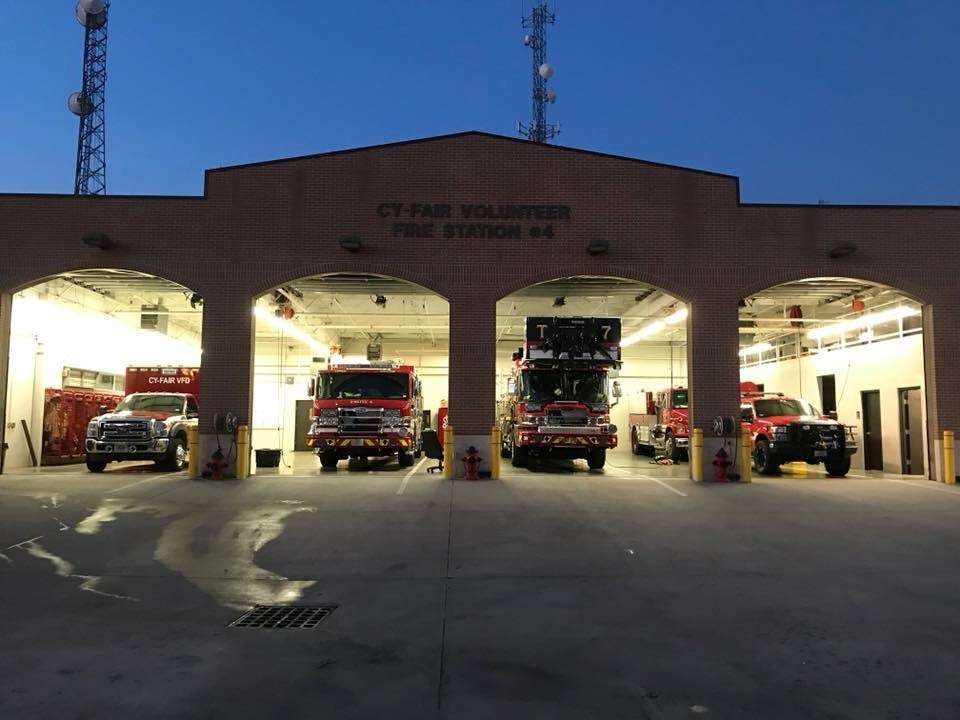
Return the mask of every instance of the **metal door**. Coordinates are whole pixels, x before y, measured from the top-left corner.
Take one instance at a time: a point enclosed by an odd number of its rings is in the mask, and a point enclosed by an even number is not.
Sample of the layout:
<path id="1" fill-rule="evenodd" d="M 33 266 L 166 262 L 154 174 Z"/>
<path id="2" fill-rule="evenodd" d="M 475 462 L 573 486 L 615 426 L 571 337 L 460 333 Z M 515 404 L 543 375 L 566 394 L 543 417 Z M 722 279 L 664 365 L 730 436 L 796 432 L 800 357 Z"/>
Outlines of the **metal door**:
<path id="1" fill-rule="evenodd" d="M 862 406 L 864 468 L 868 470 L 883 470 L 882 438 L 880 404 L 880 390 L 861 391 Z"/>
<path id="2" fill-rule="evenodd" d="M 306 443 L 306 436 L 309 431 L 312 420 L 312 414 L 313 400 L 296 400 L 295 433 L 295 440 L 294 451 L 307 451 L 311 449 Z"/>
<path id="3" fill-rule="evenodd" d="M 899 394 L 902 474 L 924 475 L 923 437 L 924 431 L 922 423 L 922 395 L 919 387 L 901 388 Z"/>

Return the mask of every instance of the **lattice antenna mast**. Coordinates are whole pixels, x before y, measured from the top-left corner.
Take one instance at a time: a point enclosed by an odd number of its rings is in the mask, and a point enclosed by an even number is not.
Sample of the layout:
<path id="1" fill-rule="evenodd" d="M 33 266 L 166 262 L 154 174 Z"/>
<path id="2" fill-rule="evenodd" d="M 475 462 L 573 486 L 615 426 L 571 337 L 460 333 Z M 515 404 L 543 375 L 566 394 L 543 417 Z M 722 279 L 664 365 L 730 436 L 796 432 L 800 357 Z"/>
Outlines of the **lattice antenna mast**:
<path id="1" fill-rule="evenodd" d="M 518 132 L 533 142 L 545 143 L 560 133 L 560 123 L 548 124 L 546 118 L 546 105 L 556 102 L 556 92 L 547 86 L 547 81 L 555 74 L 555 69 L 546 62 L 546 25 L 555 23 L 555 15 L 549 11 L 548 2 L 539 2 L 532 7 L 530 15 L 522 17 L 522 27 L 530 32 L 524 35 L 523 43 L 532 50 L 532 119 L 530 124 L 526 125 L 521 121 L 518 126 Z"/>
<path id="2" fill-rule="evenodd" d="M 105 115 L 105 94 L 107 74 L 107 25 L 110 0 L 79 0 L 76 6 L 76 18 L 85 31 L 82 89 L 70 95 L 68 102 L 69 110 L 80 117 L 75 176 L 75 194 L 80 195 L 106 194 Z"/>

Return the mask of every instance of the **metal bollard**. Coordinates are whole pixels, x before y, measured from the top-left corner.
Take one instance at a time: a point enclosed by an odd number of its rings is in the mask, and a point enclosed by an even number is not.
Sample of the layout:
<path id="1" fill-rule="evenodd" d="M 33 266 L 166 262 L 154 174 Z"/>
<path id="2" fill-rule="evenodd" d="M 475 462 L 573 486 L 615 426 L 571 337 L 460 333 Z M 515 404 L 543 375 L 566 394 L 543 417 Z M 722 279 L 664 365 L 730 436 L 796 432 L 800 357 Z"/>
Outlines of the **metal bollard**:
<path id="1" fill-rule="evenodd" d="M 453 426 L 449 423 L 444 431 L 444 443 L 443 447 L 444 457 L 444 479 L 453 479 L 455 467 Z"/>
<path id="2" fill-rule="evenodd" d="M 491 432 L 490 453 L 490 480 L 498 480 L 500 475 L 501 453 L 501 435 L 499 425 L 494 425 Z"/>
<path id="3" fill-rule="evenodd" d="M 244 479 L 249 476 L 250 450 L 250 437 L 248 425 L 239 425 L 237 428 L 237 443 L 236 476 L 237 479 Z"/>
<path id="4" fill-rule="evenodd" d="M 943 430 L 943 482 L 947 484 L 956 484 L 955 461 L 954 438 L 954 432 L 950 430 Z"/>
<path id="5" fill-rule="evenodd" d="M 703 481 L 703 431 L 699 428 L 692 429 L 690 462 L 691 468 L 691 476 L 694 481 L 699 482 Z"/>
<path id="6" fill-rule="evenodd" d="M 199 429 L 196 425 L 187 427 L 188 449 L 188 479 L 193 480 L 197 480 L 200 476 L 200 456 L 199 433 Z"/>
<path id="7" fill-rule="evenodd" d="M 741 427 L 741 433 L 739 458 L 740 470 L 740 482 L 748 483 L 752 482 L 752 468 L 751 464 L 752 454 L 752 441 L 750 427 Z"/>

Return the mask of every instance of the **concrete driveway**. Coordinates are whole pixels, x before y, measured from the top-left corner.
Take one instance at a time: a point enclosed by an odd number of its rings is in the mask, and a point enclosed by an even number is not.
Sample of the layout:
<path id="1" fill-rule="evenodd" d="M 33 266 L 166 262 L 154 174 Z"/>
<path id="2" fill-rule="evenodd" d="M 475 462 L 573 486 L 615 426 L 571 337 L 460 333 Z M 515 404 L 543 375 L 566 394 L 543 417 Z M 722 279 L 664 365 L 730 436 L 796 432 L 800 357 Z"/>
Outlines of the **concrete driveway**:
<path id="1" fill-rule="evenodd" d="M 602 473 L 588 472 L 583 462 L 554 464 L 537 473 L 507 467 L 501 482 L 451 483 L 427 474 L 425 462 L 408 471 L 388 462 L 322 473 L 311 456 L 288 460 L 289 467 L 240 482 L 196 482 L 125 464 L 98 476 L 71 466 L 0 476 L 0 716 L 35 718 L 248 718 L 271 717 L 388 718 L 956 718 L 960 692 L 952 678 L 960 664 L 960 579 L 955 550 L 960 540 L 960 490 L 915 478 L 874 474 L 831 480 L 816 471 L 757 480 L 753 485 L 696 485 L 684 478 L 686 467 L 664 468 L 620 452 Z M 228 624 L 255 604 L 331 604 L 338 608 L 315 630 L 229 628 Z"/>

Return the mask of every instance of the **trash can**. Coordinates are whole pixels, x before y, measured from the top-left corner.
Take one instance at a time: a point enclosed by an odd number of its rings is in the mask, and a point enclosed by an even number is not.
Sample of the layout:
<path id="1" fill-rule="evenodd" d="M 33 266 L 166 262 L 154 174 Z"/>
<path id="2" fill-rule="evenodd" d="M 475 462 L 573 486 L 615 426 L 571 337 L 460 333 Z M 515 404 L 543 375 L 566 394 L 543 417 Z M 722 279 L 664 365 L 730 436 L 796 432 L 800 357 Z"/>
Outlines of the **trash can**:
<path id="1" fill-rule="evenodd" d="M 282 452 L 281 449 L 256 449 L 256 466 L 259 468 L 274 468 L 279 467 Z"/>

